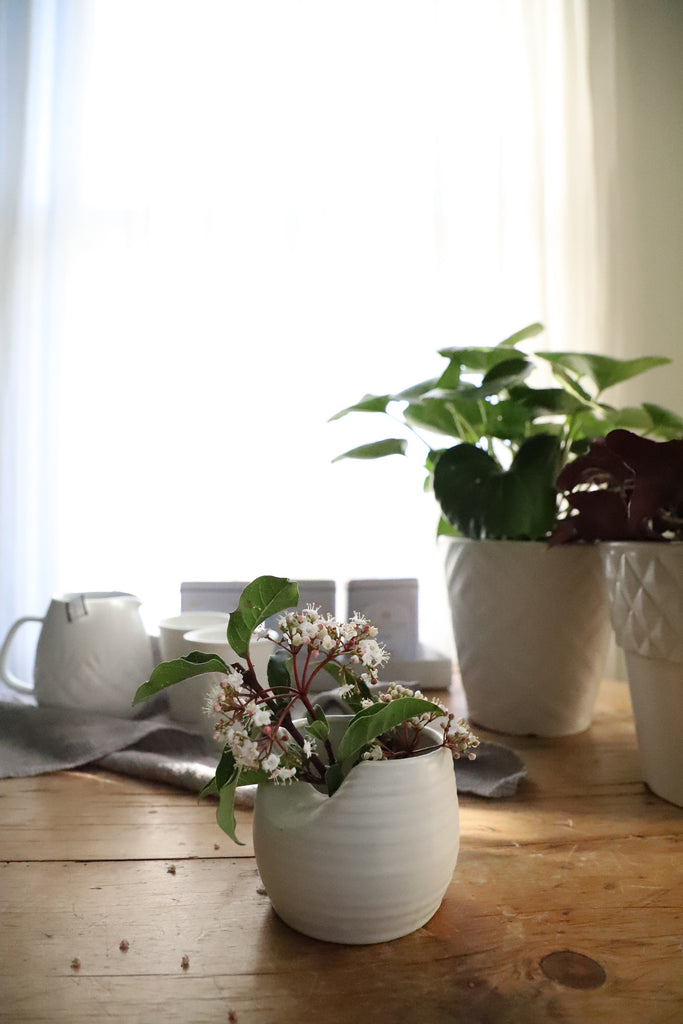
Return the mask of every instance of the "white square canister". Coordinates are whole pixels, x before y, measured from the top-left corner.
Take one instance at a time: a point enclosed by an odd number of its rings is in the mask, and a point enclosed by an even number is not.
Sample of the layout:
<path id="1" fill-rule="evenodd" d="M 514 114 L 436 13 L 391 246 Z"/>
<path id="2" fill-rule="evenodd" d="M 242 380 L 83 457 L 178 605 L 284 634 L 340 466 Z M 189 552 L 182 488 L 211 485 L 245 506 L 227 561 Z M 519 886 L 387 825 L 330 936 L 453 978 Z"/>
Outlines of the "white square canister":
<path id="1" fill-rule="evenodd" d="M 237 608 L 241 594 L 247 582 L 182 582 L 181 587 L 181 612 L 207 611 L 230 612 Z M 336 615 L 336 584 L 334 580 L 318 579 L 298 581 L 299 591 L 298 607 L 302 609 L 309 604 L 319 606 L 324 614 L 328 613 Z M 267 627 L 276 628 L 281 612 L 267 620 Z"/>
<path id="2" fill-rule="evenodd" d="M 347 615 L 357 612 L 364 615 L 379 631 L 379 639 L 395 659 L 413 660 L 418 658 L 418 580 L 411 578 L 401 579 L 373 579 L 353 580 L 347 581 Z"/>
<path id="3" fill-rule="evenodd" d="M 242 591 L 247 586 L 247 582 L 195 582 L 190 581 L 181 583 L 181 613 L 205 611 L 229 613 L 237 608 Z"/>

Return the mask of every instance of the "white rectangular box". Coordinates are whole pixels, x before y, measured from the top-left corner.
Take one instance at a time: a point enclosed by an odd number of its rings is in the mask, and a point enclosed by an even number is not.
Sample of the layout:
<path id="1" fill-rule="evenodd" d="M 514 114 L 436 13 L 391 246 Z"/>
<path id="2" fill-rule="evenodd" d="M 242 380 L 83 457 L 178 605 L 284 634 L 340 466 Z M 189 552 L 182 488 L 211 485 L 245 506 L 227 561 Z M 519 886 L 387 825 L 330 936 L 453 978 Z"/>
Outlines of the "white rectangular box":
<path id="1" fill-rule="evenodd" d="M 247 586 L 247 582 L 182 582 L 181 587 L 181 611 L 213 611 L 230 613 L 237 608 L 242 591 Z"/>
<path id="2" fill-rule="evenodd" d="M 237 608 L 240 596 L 247 583 L 243 582 L 182 582 L 181 587 L 181 611 L 206 611 L 231 612 Z M 302 580 L 297 582 L 299 587 L 299 598 L 298 607 L 303 608 L 310 603 L 320 607 L 323 613 L 336 614 L 336 585 L 334 580 Z M 273 629 L 277 625 L 275 616 L 272 621 L 268 619 L 268 626 Z"/>
<path id="3" fill-rule="evenodd" d="M 395 660 L 415 660 L 418 656 L 418 579 L 367 579 L 348 581 L 346 586 L 347 596 L 347 617 L 357 612 L 366 616 L 379 631 L 379 641 L 384 644 Z"/>

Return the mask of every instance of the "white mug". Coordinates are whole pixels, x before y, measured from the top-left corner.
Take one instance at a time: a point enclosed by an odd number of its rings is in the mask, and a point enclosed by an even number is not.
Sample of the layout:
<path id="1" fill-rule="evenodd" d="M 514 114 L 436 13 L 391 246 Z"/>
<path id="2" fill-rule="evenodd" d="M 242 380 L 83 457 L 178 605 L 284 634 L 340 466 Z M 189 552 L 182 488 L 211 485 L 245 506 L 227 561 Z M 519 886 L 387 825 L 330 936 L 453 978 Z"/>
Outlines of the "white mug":
<path id="1" fill-rule="evenodd" d="M 223 639 L 225 639 L 229 615 L 218 611 L 188 611 L 162 620 L 159 624 L 159 648 L 162 661 L 169 661 L 178 659 L 190 651 L 184 640 L 185 633 L 205 627 L 216 626 L 223 626 Z"/>
<path id="2" fill-rule="evenodd" d="M 207 712 L 208 696 L 222 677 L 220 673 L 206 673 L 172 685 L 167 689 L 169 713 L 173 719 L 199 732 L 207 739 L 213 740 L 215 718 Z M 202 653 L 219 655 L 227 665 L 238 663 L 246 668 L 246 661 L 238 657 L 227 641 L 227 624 L 229 616 L 219 615 L 220 622 L 203 628 L 187 630 L 176 643 L 177 658 L 195 651 Z M 251 640 L 250 655 L 258 679 L 263 686 L 267 686 L 267 667 L 268 661 L 275 648 L 271 640 L 265 637 Z M 209 613 L 184 613 L 182 617 L 186 614 L 206 617 Z"/>

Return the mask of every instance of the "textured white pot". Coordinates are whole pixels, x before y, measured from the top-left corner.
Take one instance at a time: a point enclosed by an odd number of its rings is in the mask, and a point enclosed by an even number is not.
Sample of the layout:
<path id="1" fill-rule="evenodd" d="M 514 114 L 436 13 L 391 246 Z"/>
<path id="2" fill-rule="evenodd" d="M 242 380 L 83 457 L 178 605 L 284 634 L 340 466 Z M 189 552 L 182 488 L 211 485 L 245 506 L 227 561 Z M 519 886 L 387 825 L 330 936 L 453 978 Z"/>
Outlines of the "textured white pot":
<path id="1" fill-rule="evenodd" d="M 601 545 L 610 602 L 610 613 L 618 644 L 624 649 L 632 701 L 643 780 L 658 796 L 683 807 L 683 543 L 609 542 Z"/>
<path id="2" fill-rule="evenodd" d="M 435 914 L 452 878 L 459 849 L 459 820 L 456 784 L 451 752 L 442 748 L 427 754 L 402 760 L 356 764 L 332 798 L 320 793 L 307 783 L 259 785 L 254 812 L 254 845 L 259 872 L 276 914 L 291 927 L 307 935 L 332 942 L 358 944 L 388 941 L 418 929 Z M 330 721 L 338 736 L 348 718 L 331 715 Z"/>
<path id="3" fill-rule="evenodd" d="M 445 554 L 445 569 L 458 662 L 471 720 L 479 726 L 508 734 L 558 736 L 578 733 L 590 727 L 598 688 L 603 673 L 610 634 L 609 616 L 604 577 L 599 551 L 595 547 L 579 545 L 549 548 L 544 542 L 470 540 L 449 537 Z"/>

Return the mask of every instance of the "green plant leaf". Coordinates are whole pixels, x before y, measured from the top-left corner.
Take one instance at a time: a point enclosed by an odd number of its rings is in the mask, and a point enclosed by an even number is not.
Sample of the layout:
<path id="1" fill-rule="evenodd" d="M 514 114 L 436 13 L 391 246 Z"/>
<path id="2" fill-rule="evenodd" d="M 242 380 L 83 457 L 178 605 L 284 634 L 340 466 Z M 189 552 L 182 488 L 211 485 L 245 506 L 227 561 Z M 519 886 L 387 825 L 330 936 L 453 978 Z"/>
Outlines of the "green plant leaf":
<path id="1" fill-rule="evenodd" d="M 544 328 L 541 323 L 537 322 L 531 324 L 524 328 L 516 332 L 499 343 L 499 347 L 505 347 L 509 348 L 515 346 L 519 343 L 528 339 L 536 336 L 543 332 Z"/>
<path id="2" fill-rule="evenodd" d="M 525 440 L 514 458 L 509 470 L 505 470 L 487 453 L 473 445 L 458 445 L 444 452 L 437 462 L 434 473 L 434 490 L 444 515 L 461 534 L 472 539 L 543 539 L 552 527 L 556 513 L 557 493 L 554 483 L 559 467 L 559 438 L 546 434 L 538 434 Z"/>
<path id="3" fill-rule="evenodd" d="M 595 385 L 599 394 L 606 389 L 639 375 L 651 369 L 672 362 L 668 357 L 650 356 L 627 360 L 601 355 L 571 352 L 538 352 L 538 356 L 552 364 L 554 368 L 560 368 L 581 378 L 586 377 Z"/>
<path id="4" fill-rule="evenodd" d="M 377 702 L 355 715 L 342 739 L 337 752 L 337 760 L 341 762 L 358 755 L 361 750 L 376 738 L 414 717 L 426 714 L 442 714 L 444 709 L 429 701 L 414 697 L 402 697 L 390 702 Z"/>
<path id="5" fill-rule="evenodd" d="M 432 394 L 415 403 L 411 403 L 404 411 L 404 418 L 410 425 L 423 428 L 455 439 L 470 440 L 481 436 L 483 426 L 481 404 L 474 396 L 466 397 L 460 392 L 446 392 L 436 395 Z"/>
<path id="6" fill-rule="evenodd" d="M 484 417 L 481 433 L 481 438 L 498 438 L 505 441 L 509 441 L 513 453 L 519 444 L 531 433 L 534 419 L 532 411 L 527 407 L 512 400 L 505 399 L 495 403 L 484 403 Z"/>
<path id="7" fill-rule="evenodd" d="M 299 597 L 298 584 L 287 579 L 271 576 L 261 576 L 246 586 L 241 596 L 238 607 L 230 616 L 227 631 L 228 642 L 238 656 L 247 658 L 250 640 L 254 629 L 270 616 L 286 609 L 297 605 Z"/>
<path id="8" fill-rule="evenodd" d="M 565 417 L 574 414 L 587 407 L 587 403 L 576 395 L 563 388 L 530 388 L 525 383 L 509 388 L 510 401 L 524 407 L 532 419 L 542 416 L 552 416 Z M 593 402 L 588 404 L 592 408 Z"/>
<path id="9" fill-rule="evenodd" d="M 477 389 L 477 394 L 481 397 L 496 396 L 513 385 L 521 383 L 533 370 L 533 363 L 524 357 L 520 356 L 496 363 L 485 375 L 480 385 Z"/>
<path id="10" fill-rule="evenodd" d="M 226 746 L 217 765 L 215 776 L 216 784 L 219 790 L 231 781 L 238 771 L 232 751 Z"/>
<path id="11" fill-rule="evenodd" d="M 344 776 L 342 766 L 337 763 L 333 763 L 326 768 L 325 775 L 325 783 L 327 790 L 328 796 L 332 796 L 343 782 Z"/>
<path id="12" fill-rule="evenodd" d="M 553 375 L 564 390 L 581 401 L 587 408 L 597 403 L 597 399 L 581 386 L 577 377 L 573 375 L 559 365 L 554 365 L 552 368 Z"/>
<path id="13" fill-rule="evenodd" d="M 199 794 L 199 799 L 203 799 L 212 796 L 218 796 L 219 791 L 215 775 L 202 789 Z"/>
<path id="14" fill-rule="evenodd" d="M 383 440 L 359 446 L 335 457 L 331 462 L 337 462 L 343 459 L 349 458 L 354 459 L 374 459 L 396 454 L 405 455 L 407 444 L 406 439 L 389 438 Z"/>
<path id="15" fill-rule="evenodd" d="M 265 782 L 270 781 L 265 771 L 246 768 L 242 767 L 240 769 L 236 784 L 237 788 L 248 785 L 257 785 Z"/>
<path id="16" fill-rule="evenodd" d="M 327 719 L 323 717 L 323 719 L 317 719 L 309 723 L 306 728 L 309 735 L 324 742 L 329 737 L 330 729 Z"/>
<path id="17" fill-rule="evenodd" d="M 219 789 L 218 798 L 219 801 L 216 813 L 216 819 L 219 826 L 237 845 L 245 845 L 236 837 L 236 822 L 234 810 L 234 806 L 235 792 L 238 785 L 239 772 L 236 772 L 231 780 Z"/>
<path id="18" fill-rule="evenodd" d="M 437 527 L 437 537 L 442 536 L 456 537 L 461 535 L 449 521 L 441 514 Z"/>
<path id="19" fill-rule="evenodd" d="M 411 401 L 430 391 L 439 384 L 439 378 L 433 378 L 411 386 L 392 396 L 392 401 Z"/>
<path id="20" fill-rule="evenodd" d="M 392 399 L 392 395 L 387 395 L 379 396 L 370 394 L 366 394 L 359 402 L 340 411 L 329 418 L 328 423 L 341 418 L 352 412 L 386 412 L 386 408 L 388 404 Z"/>
<path id="21" fill-rule="evenodd" d="M 219 656 L 198 652 L 193 652 L 180 659 L 162 663 L 153 670 L 149 680 L 141 685 L 137 690 L 132 705 L 137 705 L 166 688 L 184 680 L 198 675 L 215 672 L 227 673 L 231 670 Z"/>
<path id="22" fill-rule="evenodd" d="M 288 657 L 281 657 L 276 653 L 269 658 L 267 669 L 267 678 L 269 687 L 276 692 L 291 688 L 291 659 Z"/>
<path id="23" fill-rule="evenodd" d="M 651 403 L 643 403 L 643 408 L 651 420 L 651 425 L 648 430 L 648 433 L 652 433 L 666 440 L 674 440 L 683 437 L 683 419 L 675 413 L 661 406 Z"/>
<path id="24" fill-rule="evenodd" d="M 497 363 L 507 361 L 511 358 L 509 349 L 494 347 L 453 347 L 439 350 L 439 355 L 449 359 L 451 364 L 444 372 L 439 382 L 440 386 L 451 386 L 456 382 L 456 367 L 458 371 L 457 380 L 459 380 L 463 372 L 468 374 L 475 373 L 487 374 Z M 442 385 L 442 381 L 450 383 Z"/>

